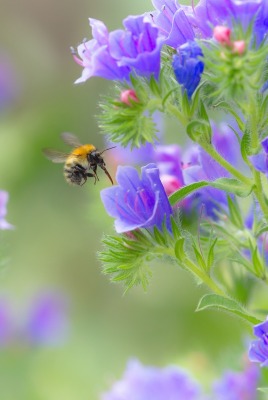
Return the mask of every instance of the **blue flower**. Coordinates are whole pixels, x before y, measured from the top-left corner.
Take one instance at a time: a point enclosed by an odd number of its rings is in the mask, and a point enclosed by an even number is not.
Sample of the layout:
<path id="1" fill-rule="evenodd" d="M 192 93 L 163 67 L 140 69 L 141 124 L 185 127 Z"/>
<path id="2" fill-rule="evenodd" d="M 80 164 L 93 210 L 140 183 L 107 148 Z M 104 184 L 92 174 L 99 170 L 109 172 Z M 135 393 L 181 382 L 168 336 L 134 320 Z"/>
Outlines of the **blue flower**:
<path id="1" fill-rule="evenodd" d="M 247 365 L 244 371 L 240 372 L 232 371 L 226 371 L 222 378 L 214 383 L 213 400 L 256 400 L 256 393 L 260 375 L 259 367 L 258 369 L 255 365 Z"/>
<path id="2" fill-rule="evenodd" d="M 81 77 L 74 83 L 79 83 L 84 82 L 93 76 L 98 76 L 110 80 L 128 80 L 131 72 L 134 71 L 139 75 L 149 76 L 153 73 L 157 79 L 160 68 L 160 53 L 163 42 L 163 38 L 161 37 L 158 29 L 146 15 L 139 16 L 130 16 L 123 21 L 125 30 L 117 30 L 109 33 L 103 22 L 93 19 L 89 19 L 92 30 L 93 39 L 79 45 L 77 50 L 79 57 L 75 54 L 73 55 L 76 62 L 84 68 Z"/>
<path id="3" fill-rule="evenodd" d="M 251 342 L 250 348 L 249 351 L 249 357 L 250 361 L 260 363 L 261 367 L 268 367 L 268 318 L 263 322 L 259 324 L 254 327 L 254 334 L 258 339 Z"/>
<path id="4" fill-rule="evenodd" d="M 170 366 L 162 369 L 160 368 L 149 366 L 144 366 L 136 360 L 132 360 L 128 364 L 127 368 L 122 380 L 115 382 L 111 390 L 102 396 L 102 400 L 185 400 L 197 400 L 201 399 L 200 388 L 198 384 L 183 370 L 177 367 Z"/>
<path id="5" fill-rule="evenodd" d="M 194 42 L 192 41 L 187 43 L 186 43 L 179 47 L 178 52 L 179 54 L 174 56 L 172 65 L 177 80 L 182 86 L 183 90 L 186 90 L 189 99 L 197 87 L 200 81 L 204 68 L 204 63 L 199 58 L 203 56 L 201 48 Z"/>
<path id="6" fill-rule="evenodd" d="M 116 219 L 115 224 L 115 228 L 118 233 L 128 232 L 140 228 L 152 228 L 155 226 L 161 229 L 165 219 L 168 229 L 171 229 L 170 224 L 170 217 L 173 213 L 163 186 L 159 177 L 159 171 L 155 164 L 149 164 L 141 169 L 141 179 L 136 169 L 130 166 L 118 167 L 116 178 L 118 186 L 109 187 L 101 191 L 101 198 L 108 214 Z"/>

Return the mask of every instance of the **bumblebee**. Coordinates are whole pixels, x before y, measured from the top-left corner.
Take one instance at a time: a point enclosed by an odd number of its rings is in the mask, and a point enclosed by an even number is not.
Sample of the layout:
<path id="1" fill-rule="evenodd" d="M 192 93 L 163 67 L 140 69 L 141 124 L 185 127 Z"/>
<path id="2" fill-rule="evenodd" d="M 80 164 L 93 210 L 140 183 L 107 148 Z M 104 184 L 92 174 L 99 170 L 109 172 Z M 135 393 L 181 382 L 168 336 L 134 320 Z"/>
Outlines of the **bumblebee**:
<path id="1" fill-rule="evenodd" d="M 68 154 L 53 149 L 47 148 L 42 150 L 46 157 L 55 163 L 65 163 L 64 168 L 64 175 L 67 182 L 73 184 L 81 186 L 84 185 L 88 178 L 94 177 L 95 179 L 94 185 L 99 179 L 97 173 L 97 167 L 100 167 L 108 177 L 113 185 L 113 181 L 109 173 L 106 168 L 106 165 L 101 155 L 106 151 L 113 148 L 106 149 L 100 152 L 91 144 L 81 144 L 76 136 L 65 131 L 61 136 L 63 141 L 74 149 Z"/>

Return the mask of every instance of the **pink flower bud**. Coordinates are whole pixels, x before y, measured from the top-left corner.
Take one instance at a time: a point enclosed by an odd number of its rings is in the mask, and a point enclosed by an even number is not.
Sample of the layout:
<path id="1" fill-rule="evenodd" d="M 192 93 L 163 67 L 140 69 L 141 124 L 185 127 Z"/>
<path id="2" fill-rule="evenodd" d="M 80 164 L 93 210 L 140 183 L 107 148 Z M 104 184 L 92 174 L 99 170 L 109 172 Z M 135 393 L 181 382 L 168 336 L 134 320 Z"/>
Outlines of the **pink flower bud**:
<path id="1" fill-rule="evenodd" d="M 232 45 L 233 49 L 234 52 L 240 54 L 238 55 L 242 55 L 245 52 L 246 48 L 246 44 L 244 40 L 240 40 L 238 41 L 234 41 Z"/>
<path id="2" fill-rule="evenodd" d="M 134 90 L 130 89 L 128 90 L 124 90 L 126 91 L 121 92 L 120 98 L 121 102 L 122 102 L 128 105 L 129 106 L 131 106 L 131 104 L 130 100 L 135 102 L 139 102 L 139 100 L 136 95 L 136 92 Z"/>
<path id="3" fill-rule="evenodd" d="M 230 46 L 231 44 L 230 35 L 231 37 L 231 29 L 225 26 L 216 26 L 213 31 L 213 36 L 215 39 L 216 40 L 223 45 L 225 45 Z"/>
<path id="4" fill-rule="evenodd" d="M 169 175 L 165 175 L 165 174 L 160 176 L 160 179 L 163 185 L 165 191 L 168 197 L 170 195 L 179 189 L 182 185 L 180 181 L 175 176 Z"/>

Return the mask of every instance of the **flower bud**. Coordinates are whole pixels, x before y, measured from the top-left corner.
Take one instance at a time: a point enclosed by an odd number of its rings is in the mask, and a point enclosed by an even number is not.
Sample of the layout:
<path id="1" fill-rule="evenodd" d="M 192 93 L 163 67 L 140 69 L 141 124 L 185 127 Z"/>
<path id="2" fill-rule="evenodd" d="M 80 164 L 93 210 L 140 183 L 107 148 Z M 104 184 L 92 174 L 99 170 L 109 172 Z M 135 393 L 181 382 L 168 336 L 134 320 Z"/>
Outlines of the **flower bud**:
<path id="1" fill-rule="evenodd" d="M 216 40 L 223 45 L 225 45 L 230 46 L 231 44 L 230 35 L 231 37 L 231 29 L 225 26 L 216 26 L 213 31 L 213 36 L 215 40 Z"/>
<path id="2" fill-rule="evenodd" d="M 232 47 L 234 52 L 240 54 L 238 55 L 242 55 L 245 52 L 246 48 L 246 44 L 244 40 L 238 40 L 240 41 L 235 41 L 232 43 Z"/>
<path id="3" fill-rule="evenodd" d="M 168 196 L 169 196 L 176 191 L 182 187 L 182 185 L 178 178 L 174 176 L 163 174 L 165 175 L 161 175 L 160 178 L 164 188 L 167 195 Z"/>
<path id="4" fill-rule="evenodd" d="M 131 101 L 138 102 L 139 102 L 139 100 L 136 95 L 136 92 L 134 90 L 130 89 L 121 92 L 120 97 L 121 102 L 122 102 L 128 105 L 129 106 L 131 106 Z"/>

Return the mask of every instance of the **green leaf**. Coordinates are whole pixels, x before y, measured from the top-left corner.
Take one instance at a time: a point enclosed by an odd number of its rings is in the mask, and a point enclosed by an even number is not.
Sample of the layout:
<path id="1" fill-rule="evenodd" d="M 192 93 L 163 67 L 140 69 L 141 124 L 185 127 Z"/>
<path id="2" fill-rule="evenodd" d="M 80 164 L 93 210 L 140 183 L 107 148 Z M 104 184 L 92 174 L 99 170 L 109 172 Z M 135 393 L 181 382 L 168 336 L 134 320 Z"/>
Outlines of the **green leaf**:
<path id="1" fill-rule="evenodd" d="M 263 387 L 259 388 L 256 389 L 261 392 L 266 393 L 268 394 L 268 388 L 266 387 L 261 388 Z"/>
<path id="2" fill-rule="evenodd" d="M 248 164 L 250 164 L 248 158 L 249 153 L 250 155 L 250 148 L 251 138 L 249 133 L 245 133 L 242 138 L 241 143 L 241 154 L 243 158 L 244 161 Z"/>
<path id="3" fill-rule="evenodd" d="M 243 306 L 233 299 L 214 294 L 207 294 L 202 297 L 199 302 L 196 311 L 202 311 L 208 309 L 215 309 L 225 311 L 229 313 L 234 314 L 240 317 L 246 321 L 254 325 L 260 323 L 261 321 L 255 317 L 251 315 L 245 310 Z"/>
<path id="4" fill-rule="evenodd" d="M 212 182 L 204 181 L 195 182 L 189 185 L 185 186 L 172 194 L 169 198 L 170 203 L 172 206 L 181 201 L 189 195 L 198 190 L 204 187 L 209 186 L 225 191 L 230 193 L 235 194 L 240 197 L 246 197 L 253 191 L 254 185 L 249 186 L 241 182 L 236 179 L 230 178 L 220 178 Z"/>
<path id="5" fill-rule="evenodd" d="M 190 194 L 201 188 L 209 185 L 209 182 L 205 181 L 199 181 L 186 186 L 173 193 L 169 198 L 170 204 L 173 205 L 174 205 L 179 202 L 185 198 Z"/>
<path id="6" fill-rule="evenodd" d="M 240 197 L 247 197 L 252 191 L 254 187 L 254 185 L 247 185 L 236 179 L 232 178 L 220 178 L 212 182 L 209 182 L 209 185 L 215 188 L 223 190 L 230 193 L 235 194 Z"/>

